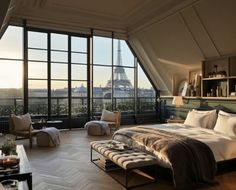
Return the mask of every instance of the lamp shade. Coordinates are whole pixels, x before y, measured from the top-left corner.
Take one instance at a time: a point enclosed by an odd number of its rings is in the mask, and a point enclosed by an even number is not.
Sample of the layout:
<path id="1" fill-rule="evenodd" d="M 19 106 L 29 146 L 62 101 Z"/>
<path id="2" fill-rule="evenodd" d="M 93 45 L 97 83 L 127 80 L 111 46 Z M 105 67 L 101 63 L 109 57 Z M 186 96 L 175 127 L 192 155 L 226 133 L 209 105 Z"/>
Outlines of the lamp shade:
<path id="1" fill-rule="evenodd" d="M 183 100 L 182 96 L 174 96 L 173 99 L 172 104 L 173 104 L 177 107 L 184 105 L 183 104 Z"/>

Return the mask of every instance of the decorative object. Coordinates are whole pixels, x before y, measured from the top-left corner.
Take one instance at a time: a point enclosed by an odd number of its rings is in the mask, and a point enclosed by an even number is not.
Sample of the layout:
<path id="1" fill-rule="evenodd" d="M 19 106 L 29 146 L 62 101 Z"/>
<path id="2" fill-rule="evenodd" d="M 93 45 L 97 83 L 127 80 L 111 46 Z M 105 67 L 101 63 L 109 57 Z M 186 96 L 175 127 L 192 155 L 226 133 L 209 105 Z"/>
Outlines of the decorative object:
<path id="1" fill-rule="evenodd" d="M 190 71 L 189 74 L 189 83 L 188 92 L 189 96 L 200 96 L 201 94 L 201 83 L 202 71 L 200 70 L 196 70 L 194 71 Z"/>
<path id="2" fill-rule="evenodd" d="M 2 152 L 2 154 L 4 154 L 6 156 L 11 154 L 15 155 L 16 153 L 16 145 L 15 141 L 11 139 L 7 139 L 5 143 L 3 144 L 1 148 Z"/>
<path id="3" fill-rule="evenodd" d="M 178 96 L 186 96 L 187 94 L 188 82 L 185 80 L 184 80 L 180 82 L 179 85 L 178 92 Z"/>
<path id="4" fill-rule="evenodd" d="M 5 168 L 10 168 L 15 166 L 19 164 L 20 160 L 18 156 L 14 155 L 9 155 L 11 156 L 4 156 L 0 157 L 0 167 Z"/>
<path id="5" fill-rule="evenodd" d="M 180 117 L 179 118 L 178 108 L 183 105 L 183 100 L 182 96 L 174 96 L 172 102 L 172 104 L 176 106 L 176 118 L 174 119 L 179 119 Z"/>

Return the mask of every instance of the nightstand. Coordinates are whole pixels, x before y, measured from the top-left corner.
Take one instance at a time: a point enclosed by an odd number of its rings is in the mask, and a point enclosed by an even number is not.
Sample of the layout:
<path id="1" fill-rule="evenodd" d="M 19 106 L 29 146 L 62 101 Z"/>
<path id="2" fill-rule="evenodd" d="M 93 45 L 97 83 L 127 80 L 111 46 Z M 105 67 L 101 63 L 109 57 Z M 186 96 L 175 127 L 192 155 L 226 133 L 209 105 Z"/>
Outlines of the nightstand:
<path id="1" fill-rule="evenodd" d="M 169 123 L 184 123 L 185 120 L 184 119 L 180 119 L 176 118 L 177 119 L 167 119 L 166 122 Z"/>

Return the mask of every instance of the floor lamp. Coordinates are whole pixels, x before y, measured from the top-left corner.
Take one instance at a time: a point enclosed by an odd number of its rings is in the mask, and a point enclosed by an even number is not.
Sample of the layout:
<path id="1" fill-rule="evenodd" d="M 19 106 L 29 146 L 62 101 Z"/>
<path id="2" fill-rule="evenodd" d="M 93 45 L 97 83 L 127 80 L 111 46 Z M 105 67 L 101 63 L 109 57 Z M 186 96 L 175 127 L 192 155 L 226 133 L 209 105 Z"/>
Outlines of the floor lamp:
<path id="1" fill-rule="evenodd" d="M 183 100 L 182 96 L 174 96 L 172 102 L 173 106 L 174 104 L 176 108 L 176 118 L 174 119 L 180 119 L 178 111 L 180 110 L 178 110 L 180 106 L 184 105 L 183 104 Z"/>

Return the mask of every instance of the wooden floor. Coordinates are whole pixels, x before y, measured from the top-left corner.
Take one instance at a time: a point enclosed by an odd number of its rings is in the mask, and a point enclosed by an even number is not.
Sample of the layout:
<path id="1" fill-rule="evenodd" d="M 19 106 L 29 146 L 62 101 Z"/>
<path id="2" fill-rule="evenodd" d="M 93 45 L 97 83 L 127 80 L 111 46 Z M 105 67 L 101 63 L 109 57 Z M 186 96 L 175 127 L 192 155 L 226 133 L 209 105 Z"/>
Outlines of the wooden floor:
<path id="1" fill-rule="evenodd" d="M 85 130 L 72 130 L 74 131 L 61 132 L 61 145 L 56 148 L 40 148 L 35 145 L 32 149 L 29 150 L 28 141 L 26 140 L 17 141 L 17 144 L 24 144 L 30 162 L 33 170 L 33 189 L 36 190 L 121 190 L 125 189 L 108 175 L 102 171 L 90 162 L 90 155 L 89 142 L 95 140 L 102 140 L 109 137 L 92 137 L 87 135 Z M 206 189 L 213 190 L 236 190 L 236 171 L 232 172 L 229 172 L 225 174 L 217 176 L 216 179 L 219 184 L 217 186 Z M 174 189 L 170 181 L 162 179 L 159 179 L 156 183 L 137 188 L 137 190 L 148 190 L 152 189 L 163 190 L 169 190 Z"/>

